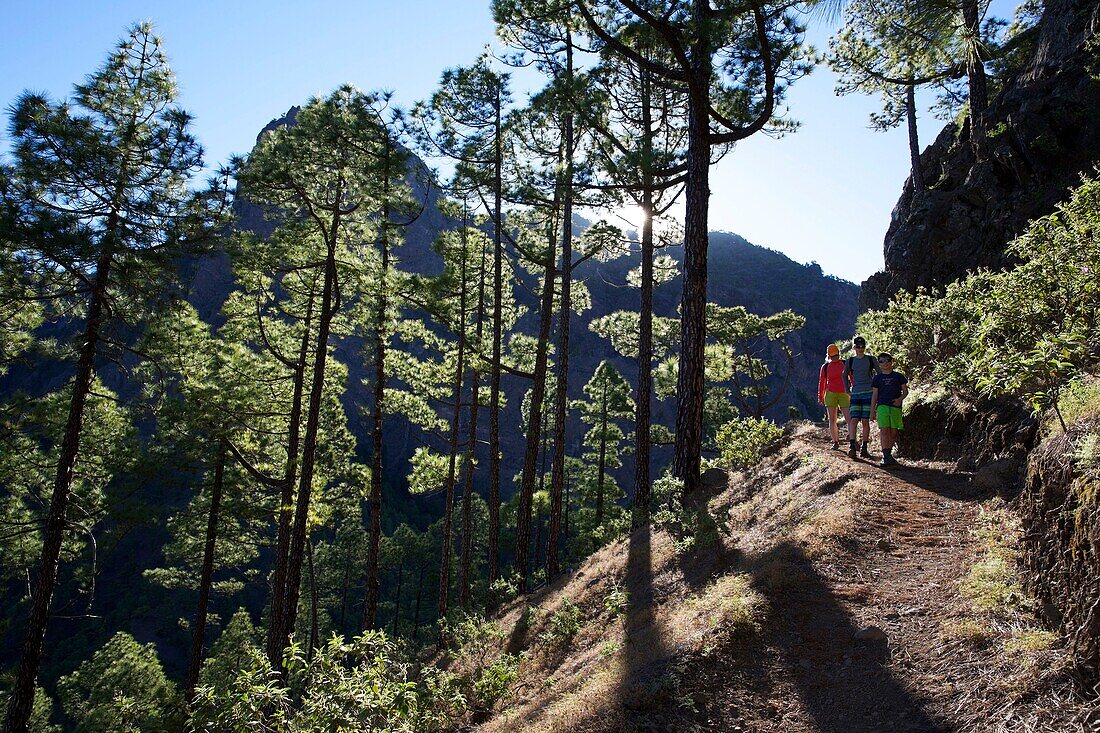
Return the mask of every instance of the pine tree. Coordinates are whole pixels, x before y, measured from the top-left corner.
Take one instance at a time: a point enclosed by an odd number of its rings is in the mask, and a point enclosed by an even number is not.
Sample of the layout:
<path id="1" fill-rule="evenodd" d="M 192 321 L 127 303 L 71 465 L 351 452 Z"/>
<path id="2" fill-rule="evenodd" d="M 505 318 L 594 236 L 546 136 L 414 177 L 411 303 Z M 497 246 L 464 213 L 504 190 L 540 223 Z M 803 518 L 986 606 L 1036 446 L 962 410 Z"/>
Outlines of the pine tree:
<path id="1" fill-rule="evenodd" d="M 674 474 L 683 481 L 686 494 L 694 493 L 699 488 L 704 398 L 704 359 L 709 197 L 709 168 L 715 147 L 729 145 L 766 129 L 779 133 L 793 126 L 776 117 L 777 103 L 782 100 L 788 85 L 808 72 L 811 65 L 802 45 L 803 30 L 792 13 L 794 2 L 756 4 L 703 0 L 681 3 L 640 4 L 631 0 L 579 1 L 576 6 L 590 32 L 612 53 L 687 89 L 687 123 L 685 249 L 680 360 Z M 648 24 L 663 47 L 657 58 L 670 58 L 666 63 L 645 54 L 622 32 L 638 23 Z"/>
<path id="2" fill-rule="evenodd" d="M 611 363 L 604 360 L 597 367 L 584 389 L 589 400 L 577 403 L 584 421 L 591 426 L 585 437 L 585 444 L 589 452 L 589 457 L 595 459 L 597 474 L 595 513 L 595 525 L 598 530 L 604 523 L 608 469 L 618 468 L 621 464 L 619 457 L 620 446 L 626 436 L 617 422 L 628 419 L 633 415 L 634 405 L 630 397 L 630 385 Z M 616 490 L 615 499 L 622 492 Z"/>
<path id="3" fill-rule="evenodd" d="M 152 644 L 140 645 L 130 634 L 120 631 L 73 673 L 62 678 L 59 683 L 60 696 L 66 713 L 77 722 L 75 730 L 84 733 L 108 730 L 127 731 L 135 730 L 167 733 L 182 728 L 182 704 L 175 686 L 166 676 Z"/>
<path id="4" fill-rule="evenodd" d="M 385 207 L 387 176 L 396 174 L 391 165 L 396 154 L 387 130 L 379 124 L 378 99 L 343 86 L 324 99 L 316 99 L 300 111 L 294 125 L 275 129 L 261 137 L 240 177 L 242 192 L 249 200 L 275 208 L 289 218 L 299 218 L 307 236 L 316 242 L 319 268 L 315 329 L 310 336 L 311 365 L 308 385 L 303 385 L 309 401 L 302 414 L 306 425 L 302 435 L 296 493 L 282 586 L 273 588 L 271 630 L 268 651 L 272 666 L 278 666 L 296 620 L 302 570 L 306 557 L 310 501 L 315 478 L 321 418 L 333 322 L 345 296 L 340 284 L 338 264 L 345 255 L 356 262 L 356 248 L 374 232 L 385 244 L 389 222 L 383 216 L 380 223 L 371 219 Z M 371 485 L 372 497 L 381 487 Z M 371 508 L 380 511 L 380 501 Z"/>
<path id="5" fill-rule="evenodd" d="M 846 6 L 844 27 L 829 42 L 829 63 L 839 76 L 836 93 L 841 95 L 856 92 L 882 95 L 883 112 L 871 114 L 872 129 L 885 130 L 892 129 L 905 120 L 908 131 L 912 181 L 916 190 L 925 189 L 925 183 L 920 164 L 920 150 L 917 132 L 915 93 L 917 88 L 961 76 L 966 66 L 953 60 L 951 41 L 952 23 L 940 13 L 928 12 L 926 0 L 908 0 L 904 3 L 887 5 L 869 0 L 854 0 Z"/>
<path id="6" fill-rule="evenodd" d="M 3 729 L 10 733 L 24 729 L 31 713 L 35 685 L 66 527 L 68 505 L 81 450 L 88 401 L 103 342 L 125 343 L 114 331 L 124 320 L 137 325 L 145 313 L 170 296 L 177 257 L 202 245 L 217 210 L 208 205 L 222 196 L 220 187 L 196 196 L 187 185 L 202 167 L 201 150 L 188 130 L 189 116 L 175 104 L 176 85 L 161 45 L 148 24 L 133 27 L 98 72 L 76 87 L 71 103 L 55 103 L 38 94 L 25 93 L 13 107 L 11 129 L 15 162 L 12 185 L 25 217 L 15 223 L 24 233 L 2 238 L 35 243 L 28 259 L 55 273 L 69 273 L 72 298 L 56 304 L 84 317 L 63 435 L 57 445 L 57 464 L 21 660 Z"/>
<path id="7" fill-rule="evenodd" d="M 247 461 L 238 445 L 265 443 L 280 427 L 273 408 L 281 403 L 273 398 L 281 386 L 276 366 L 241 344 L 214 337 L 189 304 L 180 303 L 157 316 L 142 344 L 142 351 L 153 361 L 145 371 L 156 401 L 158 424 L 156 439 L 167 456 L 160 465 L 173 468 L 172 475 L 202 476 L 201 485 L 188 507 L 167 521 L 174 539 L 164 549 L 167 565 L 146 571 L 146 577 L 169 588 L 190 588 L 198 593 L 197 611 L 192 626 L 192 645 L 184 696 L 189 704 L 199 679 L 211 594 L 239 591 L 244 584 L 224 578 L 214 581 L 217 570 L 241 570 L 258 556 L 263 540 L 265 502 L 257 502 L 251 488 L 252 476 L 242 466 Z M 273 458 L 275 446 L 267 444 L 259 452 Z M 251 462 L 247 465 L 254 472 L 259 471 Z"/>
<path id="8" fill-rule="evenodd" d="M 508 87 L 510 75 L 494 70 L 489 56 L 481 56 L 472 66 L 444 70 L 438 90 L 427 104 L 418 105 L 414 116 L 422 121 L 424 146 L 433 154 L 437 152 L 455 161 L 457 188 L 478 196 L 491 219 L 493 241 L 492 264 L 492 313 L 488 324 L 491 335 L 489 362 L 489 414 L 488 439 L 490 484 L 489 497 L 489 584 L 496 580 L 499 570 L 500 494 L 500 454 L 499 419 L 502 406 L 501 378 L 502 374 L 503 334 L 508 328 L 506 301 L 511 296 L 504 269 L 504 222 L 503 201 L 506 174 L 504 152 L 509 137 L 505 121 L 511 99 Z M 467 487 L 472 479 L 473 461 L 467 464 Z M 475 367 L 471 383 L 479 384 L 480 371 Z M 476 431 L 476 403 L 471 418 L 471 430 Z"/>
<path id="9" fill-rule="evenodd" d="M 590 123 L 598 133 L 596 159 L 604 184 L 620 203 L 632 202 L 641 212 L 641 230 L 638 239 L 641 261 L 636 277 L 639 295 L 637 394 L 635 424 L 635 466 L 632 517 L 634 527 L 643 524 L 648 519 L 650 488 L 650 424 L 654 352 L 653 341 L 653 293 L 656 286 L 673 276 L 670 258 L 657 259 L 656 249 L 671 243 L 672 230 L 667 228 L 658 235 L 655 229 L 655 222 L 670 209 L 683 191 L 684 179 L 683 159 L 687 133 L 684 95 L 676 86 L 664 82 L 649 69 L 637 63 L 613 58 L 593 71 L 592 77 L 603 92 L 605 113 Z M 661 45 L 649 39 L 638 44 L 638 51 L 650 57 L 656 54 Z M 631 32 L 642 34 L 651 33 L 651 29 L 639 24 Z"/>

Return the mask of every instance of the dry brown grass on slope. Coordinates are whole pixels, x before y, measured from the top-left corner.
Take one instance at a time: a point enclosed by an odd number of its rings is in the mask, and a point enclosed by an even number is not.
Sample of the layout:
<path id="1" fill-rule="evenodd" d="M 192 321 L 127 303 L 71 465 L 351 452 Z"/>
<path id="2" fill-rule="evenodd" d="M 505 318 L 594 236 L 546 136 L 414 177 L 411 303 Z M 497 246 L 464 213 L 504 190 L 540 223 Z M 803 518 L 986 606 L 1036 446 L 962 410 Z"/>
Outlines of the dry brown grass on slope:
<path id="1" fill-rule="evenodd" d="M 802 533 L 808 545 L 830 543 L 830 526 L 843 535 L 838 516 L 852 512 L 844 487 L 856 474 L 835 472 L 805 456 L 799 437 L 816 432 L 812 426 L 801 426 L 789 444 L 749 475 L 735 474 L 730 486 L 709 499 L 713 513 L 731 512 L 732 536 L 683 557 L 677 554 L 675 539 L 665 530 L 644 528 L 599 550 L 572 575 L 505 610 L 499 622 L 510 633 L 509 651 L 527 653 L 516 695 L 508 709 L 480 728 L 485 731 L 625 730 L 630 710 L 673 704 L 690 710 L 695 701 L 677 698 L 678 665 L 702 663 L 735 640 L 752 636 L 770 611 L 748 572 L 751 556 Z M 566 601 L 580 607 L 583 622 L 573 637 L 552 643 L 543 640 L 553 615 Z M 774 583 L 797 580 L 797 571 L 772 558 L 760 571 Z M 624 589 L 629 599 L 624 611 L 617 614 L 608 609 L 608 599 Z"/>
<path id="2" fill-rule="evenodd" d="M 1034 677 L 1024 690 L 990 684 L 1008 653 L 1049 659 L 1048 638 L 1017 633 L 1012 643 L 983 645 L 950 638 L 951 624 L 975 618 L 962 586 L 986 553 L 979 527 L 980 501 L 965 475 L 948 473 L 947 466 L 915 463 L 892 473 L 830 450 L 818 427 L 795 425 L 781 448 L 752 472 L 731 476 L 730 485 L 709 498 L 713 513 L 730 515 L 732 533 L 713 546 L 678 555 L 674 538 L 663 530 L 643 529 L 598 551 L 574 574 L 506 609 L 500 625 L 511 634 L 509 650 L 527 654 L 511 705 L 479 728 L 483 731 L 751 731 L 755 733 L 875 733 L 879 731 L 1009 731 L 1003 721 L 1025 722 L 1019 730 L 1062 730 L 1067 723 L 1084 719 L 1086 702 L 1066 692 L 1065 681 Z M 554 614 L 568 602 L 577 606 L 575 633 L 568 637 L 552 633 Z M 856 640 L 856 632 L 872 623 L 887 632 L 883 645 Z"/>

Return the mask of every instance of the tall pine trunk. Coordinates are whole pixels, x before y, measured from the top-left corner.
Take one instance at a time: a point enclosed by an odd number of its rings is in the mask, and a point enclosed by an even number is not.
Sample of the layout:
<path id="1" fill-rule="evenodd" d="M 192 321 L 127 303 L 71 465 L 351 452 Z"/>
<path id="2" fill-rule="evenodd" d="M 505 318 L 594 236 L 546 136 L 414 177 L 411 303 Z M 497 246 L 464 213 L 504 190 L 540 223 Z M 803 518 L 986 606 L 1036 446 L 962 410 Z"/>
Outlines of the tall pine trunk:
<path id="1" fill-rule="evenodd" d="M 389 194 L 390 190 L 390 146 L 387 140 L 383 170 L 383 205 L 380 224 L 381 234 L 379 245 L 381 258 L 381 268 L 375 320 L 375 372 L 370 501 L 371 514 L 366 575 L 366 595 L 362 625 L 363 630 L 374 628 L 379 592 L 379 556 L 381 532 L 383 456 L 382 458 L 384 403 L 386 378 L 385 357 L 387 342 L 385 323 L 388 306 L 387 293 L 390 257 L 388 235 L 390 216 Z"/>
<path id="2" fill-rule="evenodd" d="M 515 569 L 518 576 L 519 591 L 524 594 L 528 589 L 529 547 L 531 540 L 531 514 L 541 436 L 548 358 L 548 346 L 554 295 L 556 235 L 548 244 L 540 309 L 540 318 L 525 450 L 518 507 Z"/>
<path id="3" fill-rule="evenodd" d="M 562 507 L 566 439 L 566 420 L 568 401 L 568 381 L 570 334 L 572 259 L 573 162 L 574 142 L 573 115 L 567 112 L 564 116 L 563 132 L 565 152 L 565 167 L 561 181 L 563 209 L 561 246 L 562 256 L 562 272 L 561 301 L 559 313 L 559 355 L 554 413 L 554 433 L 547 554 L 547 583 L 559 575 L 559 541 Z M 572 46 L 568 41 L 566 47 L 567 63 L 566 72 L 571 78 L 572 66 Z"/>
<path id="4" fill-rule="evenodd" d="M 606 461 L 608 414 L 607 384 L 605 380 L 601 392 L 601 432 L 599 445 L 598 464 L 597 496 L 595 522 L 597 529 L 603 525 L 605 485 Z"/>
<path id="5" fill-rule="evenodd" d="M 201 666 L 215 558 L 215 551 L 224 482 L 224 472 L 227 448 L 224 440 L 219 442 L 215 465 L 204 547 L 204 553 L 200 576 L 198 607 L 195 620 L 185 693 L 185 701 L 189 705 L 193 700 Z"/>
<path id="6" fill-rule="evenodd" d="M 635 430 L 635 482 L 632 503 L 632 527 L 637 528 L 648 521 L 650 497 L 650 398 L 652 391 L 653 342 L 652 337 L 653 322 L 654 258 L 653 225 L 653 176 L 647 171 L 652 164 L 652 117 L 649 74 L 641 69 L 641 104 L 643 135 L 642 144 L 646 168 L 643 172 L 642 190 L 641 275 L 638 366 Z"/>
<path id="7" fill-rule="evenodd" d="M 452 545 L 452 522 L 455 479 L 459 440 L 465 350 L 466 306 L 466 268 L 465 229 L 463 229 L 463 249 L 460 270 L 460 300 L 457 328 L 459 342 L 453 392 L 454 408 L 451 421 L 448 472 L 445 482 L 444 499 L 443 534 L 440 573 L 440 584 L 438 604 L 438 617 L 445 620 L 448 610 L 450 582 L 450 565 Z"/>
<path id="8" fill-rule="evenodd" d="M 705 380 L 704 375 L 705 314 L 706 306 L 710 146 L 708 136 L 709 125 L 708 94 L 704 83 L 689 87 L 689 109 L 683 280 L 681 307 L 681 348 L 677 386 L 678 401 L 676 424 L 674 474 L 682 480 L 685 497 L 697 492 L 700 487 L 700 474 Z M 710 52 L 701 40 L 693 52 L 693 79 L 709 79 Z M 703 0 L 695 0 L 696 7 L 703 4 Z"/>
<path id="9" fill-rule="evenodd" d="M 502 190 L 503 142 L 501 137 L 502 125 L 502 90 L 497 87 L 494 108 L 495 118 L 494 137 L 494 227 L 492 352 L 490 374 L 489 459 L 490 481 L 488 543 L 488 583 L 490 588 L 499 576 L 500 503 L 500 466 L 499 422 L 501 391 L 502 323 L 503 282 L 502 244 Z"/>
<path id="10" fill-rule="evenodd" d="M 911 157 L 911 173 L 914 191 L 923 191 L 926 187 L 921 166 L 915 100 L 915 86 L 911 84 L 906 87 L 906 111 L 910 157 Z"/>
<path id="11" fill-rule="evenodd" d="M 45 635 L 57 578 L 61 547 L 64 537 L 68 503 L 80 450 L 81 434 L 84 412 L 94 373 L 94 362 L 105 317 L 105 303 L 112 264 L 115 221 L 110 226 L 97 266 L 80 353 L 76 366 L 65 431 L 62 440 L 49 509 L 44 525 L 38 577 L 33 590 L 21 658 L 9 701 L 3 733 L 24 733 L 32 712 L 37 676 L 42 657 Z"/>
<path id="12" fill-rule="evenodd" d="M 284 626 L 285 617 L 286 581 L 296 476 L 299 458 L 301 417 L 306 366 L 308 358 L 314 300 L 314 293 L 311 288 L 304 320 L 302 338 L 294 374 L 292 401 L 288 424 L 287 454 L 280 500 L 276 554 L 271 596 L 271 619 L 268 630 L 267 647 L 268 659 L 273 668 L 279 668 L 282 662 L 283 650 L 279 630 Z"/>
<path id="13" fill-rule="evenodd" d="M 470 578 L 473 524 L 472 517 L 472 503 L 473 479 L 476 455 L 479 407 L 480 374 L 475 357 L 471 380 L 471 397 L 469 435 L 467 449 L 463 495 L 463 533 L 460 578 L 460 605 L 465 609 L 469 609 L 471 597 L 471 582 Z M 478 349 L 481 348 L 483 334 L 485 287 L 485 265 L 484 248 L 481 248 L 481 260 L 478 271 L 478 299 L 475 338 Z"/>
<path id="14" fill-rule="evenodd" d="M 978 0 L 962 0 L 961 5 L 967 49 L 967 58 L 966 62 L 969 91 L 970 121 L 970 137 L 976 158 L 980 161 L 986 159 L 986 112 L 988 105 L 988 92 L 981 41 L 980 17 Z"/>
<path id="15" fill-rule="evenodd" d="M 307 652 L 307 662 L 311 661 L 319 642 L 319 601 L 313 554 L 313 544 L 312 539 L 307 539 L 307 553 L 310 595 L 310 637 Z"/>
<path id="16" fill-rule="evenodd" d="M 330 333 L 334 310 L 333 300 L 336 286 L 336 247 L 340 224 L 340 212 L 334 211 L 328 239 L 318 332 L 310 388 L 299 480 L 288 559 L 283 620 L 278 631 L 277 649 L 285 649 L 296 623 L 297 607 L 300 593 L 301 573 L 306 547 L 309 509 L 314 475 Z"/>

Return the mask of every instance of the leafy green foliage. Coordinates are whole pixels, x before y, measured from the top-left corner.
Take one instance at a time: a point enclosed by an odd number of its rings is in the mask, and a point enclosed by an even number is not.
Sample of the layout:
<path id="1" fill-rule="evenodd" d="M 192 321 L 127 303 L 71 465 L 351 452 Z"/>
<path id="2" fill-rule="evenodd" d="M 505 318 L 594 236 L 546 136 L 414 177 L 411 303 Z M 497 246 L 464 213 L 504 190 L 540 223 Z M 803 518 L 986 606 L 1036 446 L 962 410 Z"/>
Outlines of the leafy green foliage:
<path id="1" fill-rule="evenodd" d="M 448 647 L 454 649 L 453 656 L 463 690 L 469 705 L 473 709 L 487 711 L 512 694 L 512 686 L 518 677 L 522 657 L 502 652 L 506 635 L 497 623 L 477 616 L 464 614 L 456 619 L 441 621 L 441 633 Z"/>
<path id="2" fill-rule="evenodd" d="M 657 509 L 652 515 L 653 523 L 669 532 L 674 538 L 677 552 L 681 554 L 705 550 L 719 542 L 722 536 L 727 536 L 731 533 L 728 510 L 722 510 L 716 514 L 711 513 L 708 502 L 702 497 L 694 495 L 686 499 L 683 490 L 683 481 L 666 472 L 653 484 L 653 506 Z"/>
<path id="3" fill-rule="evenodd" d="M 440 696 L 453 695 L 447 684 L 426 677 L 418 679 L 396 645 L 380 632 L 367 632 L 349 642 L 336 635 L 309 656 L 297 642 L 287 649 L 285 663 L 289 679 L 285 687 L 262 653 L 251 652 L 249 662 L 223 691 L 207 685 L 198 689 L 190 724 L 194 730 L 210 732 L 276 730 L 286 733 L 326 733 L 333 730 L 361 733 L 388 731 L 408 733 L 435 731 L 447 727 L 446 708 Z"/>
<path id="4" fill-rule="evenodd" d="M 59 692 L 66 714 L 75 720 L 77 733 L 107 731 L 154 733 L 178 731 L 182 722 L 182 702 L 174 685 L 165 675 L 152 644 L 140 645 L 127 633 L 119 632 L 73 673 L 62 678 L 59 684 Z"/>
<path id="5" fill-rule="evenodd" d="M 547 622 L 544 631 L 538 636 L 541 642 L 550 647 L 558 647 L 568 642 L 581 629 L 582 610 L 568 598 L 564 598 L 559 607 L 550 617 Z"/>
<path id="6" fill-rule="evenodd" d="M 624 616 L 630 604 L 629 595 L 629 591 L 616 582 L 612 586 L 608 593 L 604 599 L 604 606 L 611 616 L 613 618 Z"/>
<path id="7" fill-rule="evenodd" d="M 782 428 L 766 418 L 744 418 L 732 420 L 719 428 L 716 439 L 722 461 L 734 469 L 743 469 L 751 467 L 760 461 L 763 450 L 780 438 L 782 434 Z"/>
<path id="8" fill-rule="evenodd" d="M 884 311 L 863 314 L 858 325 L 872 349 L 891 348 L 899 365 L 913 379 L 939 384 L 967 397 L 1013 395 L 1027 400 L 1036 412 L 1052 406 L 1057 413 L 1059 391 L 1070 378 L 1092 363 L 1100 343 L 1098 327 L 1100 323 L 1100 263 L 1100 179 L 1086 179 L 1054 213 L 1036 221 L 1007 250 L 1021 262 L 1010 270 L 996 273 L 981 271 L 948 286 L 942 294 L 920 289 L 916 294 L 900 293 Z"/>

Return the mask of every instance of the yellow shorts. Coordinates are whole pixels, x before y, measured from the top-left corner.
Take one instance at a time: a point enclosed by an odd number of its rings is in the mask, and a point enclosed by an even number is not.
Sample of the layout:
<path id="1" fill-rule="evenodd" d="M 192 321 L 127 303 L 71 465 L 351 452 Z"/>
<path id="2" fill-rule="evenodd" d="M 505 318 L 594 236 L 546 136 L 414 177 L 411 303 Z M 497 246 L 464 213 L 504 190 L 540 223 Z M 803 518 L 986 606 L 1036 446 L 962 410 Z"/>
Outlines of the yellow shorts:
<path id="1" fill-rule="evenodd" d="M 850 404 L 850 397 L 848 393 L 844 392 L 836 392 L 826 391 L 824 395 L 824 403 L 826 407 L 834 407 L 848 408 Z"/>

